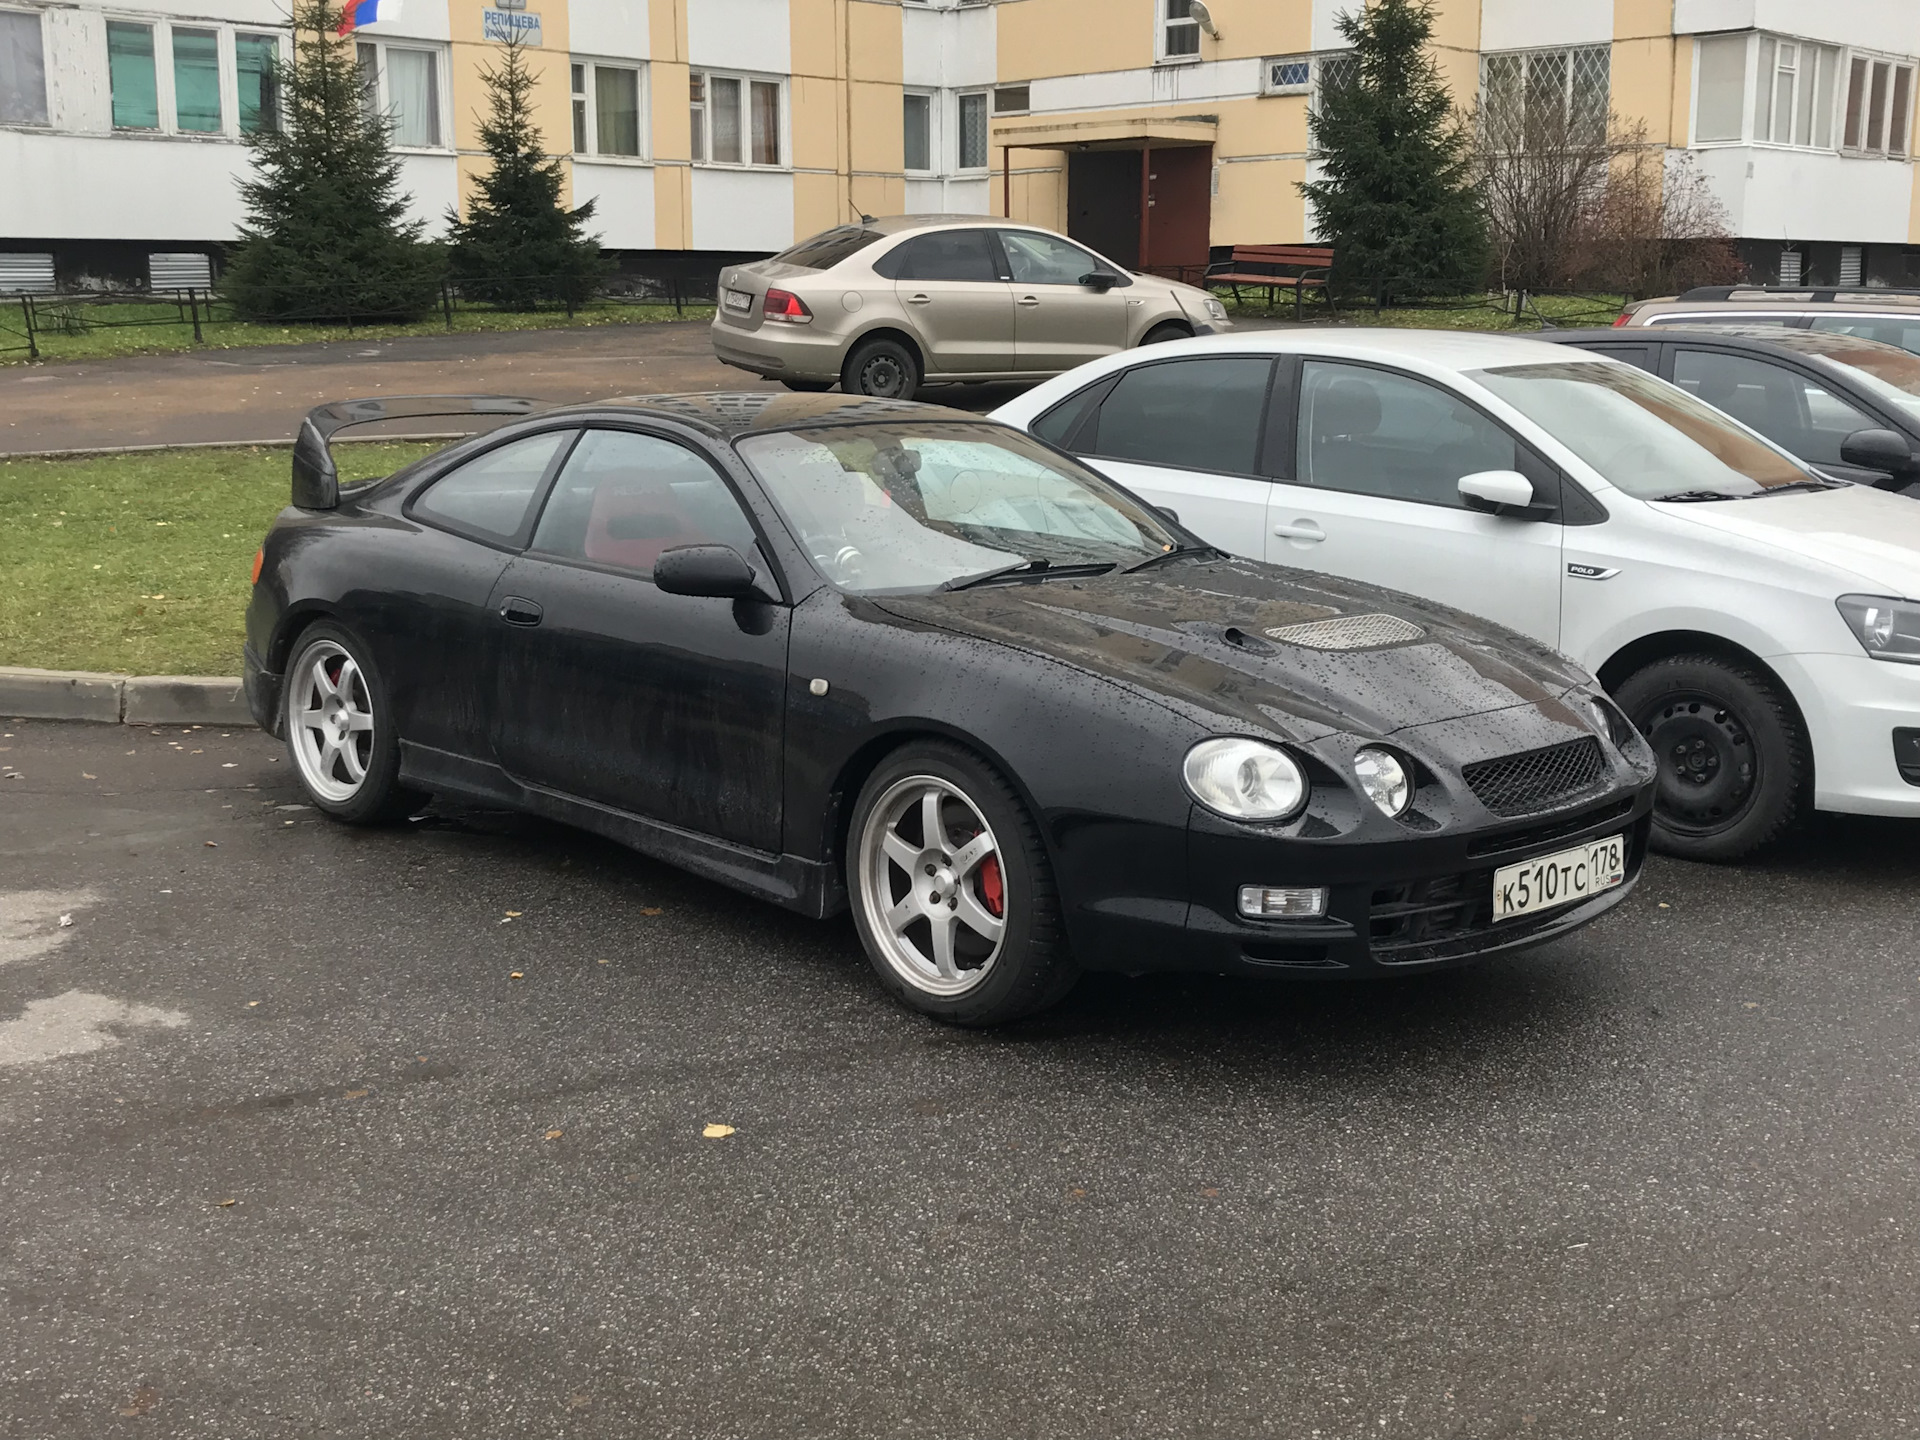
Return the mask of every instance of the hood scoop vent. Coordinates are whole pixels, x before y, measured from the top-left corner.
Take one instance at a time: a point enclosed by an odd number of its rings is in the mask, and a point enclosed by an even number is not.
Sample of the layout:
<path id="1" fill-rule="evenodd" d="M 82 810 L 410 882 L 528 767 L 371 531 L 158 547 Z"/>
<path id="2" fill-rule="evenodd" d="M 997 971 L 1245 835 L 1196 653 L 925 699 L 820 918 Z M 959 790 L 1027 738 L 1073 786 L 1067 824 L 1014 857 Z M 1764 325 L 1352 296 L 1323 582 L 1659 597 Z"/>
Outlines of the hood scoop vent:
<path id="1" fill-rule="evenodd" d="M 1285 643 L 1323 651 L 1346 651 L 1389 647 L 1425 638 L 1427 632 L 1417 624 L 1394 616 L 1376 613 L 1341 616 L 1289 626 L 1268 629 L 1263 632 L 1268 638 Z"/>

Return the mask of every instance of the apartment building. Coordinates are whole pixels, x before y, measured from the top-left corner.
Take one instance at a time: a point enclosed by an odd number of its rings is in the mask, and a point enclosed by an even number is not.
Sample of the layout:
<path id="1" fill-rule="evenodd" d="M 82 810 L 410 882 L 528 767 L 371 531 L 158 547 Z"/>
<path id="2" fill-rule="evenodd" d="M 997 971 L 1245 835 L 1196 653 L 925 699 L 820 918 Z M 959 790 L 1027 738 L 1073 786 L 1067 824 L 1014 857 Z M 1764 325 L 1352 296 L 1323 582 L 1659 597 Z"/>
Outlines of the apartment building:
<path id="1" fill-rule="evenodd" d="M 372 103 L 390 115 L 413 211 L 438 229 L 478 166 L 479 72 L 509 29 L 526 35 L 539 58 L 539 112 L 549 149 L 565 155 L 574 202 L 593 198 L 601 241 L 636 271 L 710 270 L 730 256 L 767 252 L 858 215 L 933 210 L 1007 213 L 1068 231 L 1130 266 L 1192 267 L 1221 245 L 1310 239 L 1314 222 L 1296 187 L 1312 173 L 1307 118 L 1317 90 L 1344 60 L 1332 0 L 1167 0 L 381 0 L 378 19 L 351 35 Z M 1723 201 L 1758 277 L 1920 283 L 1920 205 L 1912 159 L 1920 2 L 1890 0 L 1437 0 L 1436 56 L 1464 106 L 1491 85 L 1644 124 L 1652 142 L 1693 153 Z M 145 279 L 152 255 L 213 254 L 237 231 L 247 132 L 274 119 L 270 60 L 290 45 L 283 0 L 0 0 L 0 285 L 56 267 L 62 278 Z"/>

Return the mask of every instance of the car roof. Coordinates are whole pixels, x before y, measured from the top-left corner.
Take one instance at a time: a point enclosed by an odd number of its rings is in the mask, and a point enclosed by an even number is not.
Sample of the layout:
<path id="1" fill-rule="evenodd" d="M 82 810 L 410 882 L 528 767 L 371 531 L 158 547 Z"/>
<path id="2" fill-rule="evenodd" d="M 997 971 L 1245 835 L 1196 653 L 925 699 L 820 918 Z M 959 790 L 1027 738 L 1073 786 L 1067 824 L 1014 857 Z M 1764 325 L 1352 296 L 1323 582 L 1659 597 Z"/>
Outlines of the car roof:
<path id="1" fill-rule="evenodd" d="M 1431 329 L 1379 327 L 1315 328 L 1233 332 L 1199 339 L 1175 341 L 1154 348 L 1139 359 L 1163 353 L 1204 353 L 1229 350 L 1245 353 L 1303 353 L 1392 363 L 1413 359 L 1445 368 L 1468 370 L 1515 364 L 1564 362 L 1566 356 L 1532 336 Z"/>
<path id="2" fill-rule="evenodd" d="M 546 415 L 628 415 L 667 419 L 701 430 L 715 439 L 730 441 L 746 434 L 829 424 L 882 423 L 910 418 L 922 421 L 955 421 L 983 424 L 997 423 L 972 412 L 918 402 L 834 393 L 795 393 L 760 391 L 724 391 L 619 397 L 547 411 Z"/>
<path id="3" fill-rule="evenodd" d="M 861 228 L 889 236 L 925 229 L 988 226 L 1022 228 L 1037 228 L 1001 217 L 954 213 L 929 213 L 889 216 L 862 223 Z"/>
<path id="4" fill-rule="evenodd" d="M 1870 355 L 1877 352 L 1910 353 L 1883 342 L 1840 332 L 1809 331 L 1765 325 L 1741 326 L 1736 325 L 1691 327 L 1672 325 L 1660 326 L 1652 337 L 1643 329 L 1610 328 L 1545 332 L 1541 337 L 1551 343 L 1581 345 L 1603 341 L 1624 347 L 1680 341 L 1727 344 L 1758 353 L 1785 351 L 1807 356 L 1840 360 L 1850 354 Z"/>

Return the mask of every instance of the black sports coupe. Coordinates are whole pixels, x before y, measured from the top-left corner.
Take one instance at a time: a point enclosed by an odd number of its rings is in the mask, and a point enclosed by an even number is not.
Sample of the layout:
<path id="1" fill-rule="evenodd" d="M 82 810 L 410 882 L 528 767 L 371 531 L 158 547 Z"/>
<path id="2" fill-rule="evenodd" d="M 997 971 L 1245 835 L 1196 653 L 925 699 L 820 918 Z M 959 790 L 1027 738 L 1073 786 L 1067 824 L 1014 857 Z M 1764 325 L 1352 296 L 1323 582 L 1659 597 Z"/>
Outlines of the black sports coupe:
<path id="1" fill-rule="evenodd" d="M 941 407 L 836 395 L 722 394 L 638 398 L 536 413 L 533 402 L 483 397 L 341 402 L 312 412 L 294 449 L 294 503 L 274 521 L 257 562 L 244 667 L 253 715 L 285 741 L 314 805 L 348 823 L 398 817 L 435 792 L 518 808 L 582 826 L 761 898 L 822 918 L 849 907 L 875 971 L 907 1005 L 958 1024 L 996 1024 L 1047 1006 L 1086 968 L 1331 976 L 1409 974 L 1561 937 L 1620 902 L 1645 855 L 1654 772 L 1648 748 L 1592 680 L 1564 659 L 1498 627 L 1388 591 L 1225 556 L 1078 462 L 1009 427 Z M 326 442 L 342 425 L 458 410 L 506 413 L 508 421 L 378 481 L 341 487 Z"/>

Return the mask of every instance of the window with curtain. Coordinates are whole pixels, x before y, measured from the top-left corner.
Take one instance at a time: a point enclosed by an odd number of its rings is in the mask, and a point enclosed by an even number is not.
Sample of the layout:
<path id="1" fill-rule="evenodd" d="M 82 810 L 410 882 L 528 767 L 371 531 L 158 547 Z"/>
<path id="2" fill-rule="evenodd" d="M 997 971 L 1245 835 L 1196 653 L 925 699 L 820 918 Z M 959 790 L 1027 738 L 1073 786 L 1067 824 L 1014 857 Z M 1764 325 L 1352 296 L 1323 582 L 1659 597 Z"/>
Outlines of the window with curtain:
<path id="1" fill-rule="evenodd" d="M 696 162 L 704 160 L 706 155 L 706 91 L 704 75 L 696 72 L 689 75 L 690 123 L 690 156 Z"/>
<path id="2" fill-rule="evenodd" d="M 708 105 L 711 131 L 709 159 L 714 163 L 737 164 L 742 163 L 741 80 L 731 77 L 710 76 L 708 84 Z"/>
<path id="3" fill-rule="evenodd" d="M 380 112 L 379 77 L 379 61 L 378 46 L 372 43 L 363 42 L 356 44 L 356 62 L 360 79 L 360 100 L 363 111 L 370 116 L 377 116 Z"/>
<path id="4" fill-rule="evenodd" d="M 1695 128 L 1695 143 L 1736 142 L 1743 138 L 1743 113 L 1748 49 L 1748 38 L 1744 35 L 1708 37 L 1697 44 L 1698 65 Z"/>
<path id="5" fill-rule="evenodd" d="M 594 154 L 637 157 L 641 153 L 638 72 L 633 68 L 595 65 L 593 69 L 595 132 Z"/>
<path id="6" fill-rule="evenodd" d="M 588 118 L 587 65 L 575 61 L 570 67 L 570 89 L 573 142 L 573 152 L 577 154 L 589 153 Z"/>
<path id="7" fill-rule="evenodd" d="M 988 163 L 988 98 L 985 92 L 970 94 L 963 94 L 958 97 L 959 128 L 958 167 L 962 169 L 984 169 Z"/>
<path id="8" fill-rule="evenodd" d="M 932 171 L 931 117 L 932 101 L 931 95 L 908 92 L 903 97 L 903 168 L 911 173 Z"/>
<path id="9" fill-rule="evenodd" d="M 1162 59 L 1181 59 L 1197 57 L 1200 50 L 1200 28 L 1191 11 L 1191 0 L 1162 0 L 1163 16 L 1160 55 Z"/>
<path id="10" fill-rule="evenodd" d="M 116 129 L 158 129 L 159 123 L 153 28 L 148 25 L 109 20 L 107 27 L 112 123 Z"/>
<path id="11" fill-rule="evenodd" d="M 213 133 L 223 129 L 218 36 L 215 30 L 173 26 L 170 33 L 173 63 L 176 129 L 184 132 Z"/>
<path id="12" fill-rule="evenodd" d="M 279 55 L 279 39 L 272 35 L 237 33 L 235 37 L 236 71 L 238 86 L 239 128 L 243 135 L 278 130 L 279 106 L 277 67 Z"/>
<path id="13" fill-rule="evenodd" d="M 1753 139 L 1759 143 L 1831 148 L 1835 86 L 1841 56 L 1838 48 L 1764 35 L 1758 38 Z"/>
<path id="14" fill-rule="evenodd" d="M 780 81 L 694 72 L 690 77 L 692 159 L 696 162 L 730 165 L 776 166 L 782 164 L 782 87 Z"/>
<path id="15" fill-rule="evenodd" d="M 38 12 L 0 11 L 0 123 L 21 124 L 43 124 L 47 122 L 45 71 L 41 18 Z"/>
<path id="16" fill-rule="evenodd" d="M 750 83 L 752 162 L 757 165 L 776 166 L 781 163 L 780 134 L 780 87 L 776 82 L 754 81 Z"/>
<path id="17" fill-rule="evenodd" d="M 440 116 L 436 55 L 431 51 L 387 47 L 385 54 L 386 65 L 387 107 L 393 123 L 393 143 L 399 146 L 429 148 L 441 145 Z"/>

